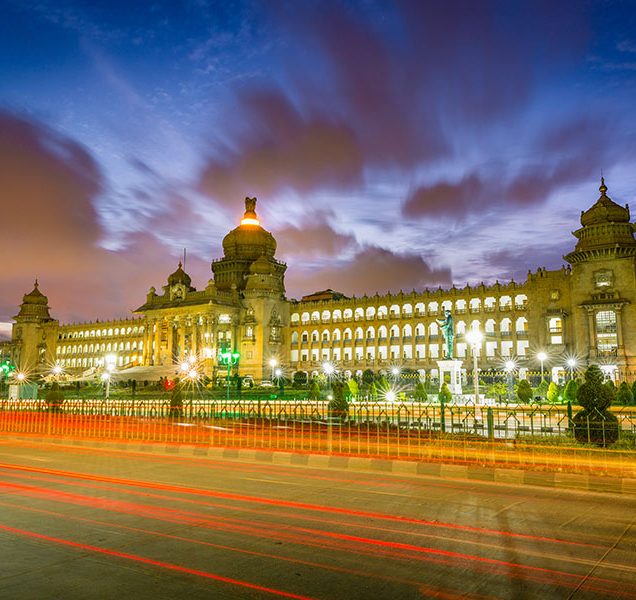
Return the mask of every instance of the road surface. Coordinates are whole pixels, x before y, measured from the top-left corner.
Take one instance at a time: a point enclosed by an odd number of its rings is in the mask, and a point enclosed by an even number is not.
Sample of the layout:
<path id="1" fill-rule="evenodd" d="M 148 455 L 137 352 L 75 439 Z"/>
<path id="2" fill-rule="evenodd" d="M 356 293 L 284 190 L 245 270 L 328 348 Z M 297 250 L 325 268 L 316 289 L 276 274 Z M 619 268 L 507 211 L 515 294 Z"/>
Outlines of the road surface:
<path id="1" fill-rule="evenodd" d="M 134 599 L 319 598 L 323 599 L 498 598 L 636 598 L 636 497 L 435 478 L 412 478 L 332 469 L 326 470 L 135 452 L 110 448 L 92 448 L 5 439 L 0 442 L 0 598 L 43 599 L 127 598 Z"/>

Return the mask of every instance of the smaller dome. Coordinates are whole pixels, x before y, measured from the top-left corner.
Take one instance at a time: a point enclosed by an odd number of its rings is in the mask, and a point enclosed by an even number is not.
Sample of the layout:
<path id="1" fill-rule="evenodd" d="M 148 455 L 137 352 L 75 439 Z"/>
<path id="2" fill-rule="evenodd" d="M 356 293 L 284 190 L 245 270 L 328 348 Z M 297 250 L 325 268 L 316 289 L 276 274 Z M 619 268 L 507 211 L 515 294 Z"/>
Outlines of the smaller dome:
<path id="1" fill-rule="evenodd" d="M 266 274 L 268 275 L 273 273 L 273 269 L 271 264 L 267 257 L 263 254 L 255 261 L 250 265 L 250 274 Z"/>
<path id="2" fill-rule="evenodd" d="M 610 199 L 607 195 L 607 186 L 605 185 L 604 178 L 601 178 L 601 184 L 599 188 L 601 195 L 595 204 L 589 209 L 581 214 L 581 226 L 587 226 L 611 222 L 630 222 L 630 215 L 628 207 L 622 207 Z"/>
<path id="3" fill-rule="evenodd" d="M 33 304 L 48 305 L 48 298 L 39 291 L 39 286 L 37 278 L 34 283 L 34 289 L 30 293 L 23 295 L 23 304 Z"/>
<path id="4" fill-rule="evenodd" d="M 189 275 L 183 270 L 181 261 L 180 260 L 177 270 L 168 277 L 168 285 L 171 286 L 178 284 L 182 284 L 189 288 L 191 287 L 191 279 Z"/>
<path id="5" fill-rule="evenodd" d="M 47 320 L 50 318 L 48 303 L 48 298 L 39 291 L 39 286 L 36 278 L 34 285 L 34 289 L 29 293 L 23 296 L 23 301 L 20 307 L 18 317 L 34 317 Z"/>

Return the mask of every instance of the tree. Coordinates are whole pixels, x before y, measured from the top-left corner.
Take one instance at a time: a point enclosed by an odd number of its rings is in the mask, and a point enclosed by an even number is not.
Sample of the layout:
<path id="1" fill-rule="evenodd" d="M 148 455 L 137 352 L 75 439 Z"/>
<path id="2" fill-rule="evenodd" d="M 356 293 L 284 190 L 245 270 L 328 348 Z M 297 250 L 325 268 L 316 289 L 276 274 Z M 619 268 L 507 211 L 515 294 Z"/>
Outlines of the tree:
<path id="1" fill-rule="evenodd" d="M 548 382 L 544 379 L 543 378 L 535 390 L 535 394 L 545 400 L 549 386 Z"/>
<path id="2" fill-rule="evenodd" d="M 414 399 L 420 402 L 423 402 L 427 400 L 427 394 L 426 389 L 424 383 L 419 379 L 416 385 L 414 392 Z"/>
<path id="3" fill-rule="evenodd" d="M 53 412 L 57 412 L 61 410 L 61 407 L 64 401 L 64 395 L 57 382 L 54 382 L 51 386 L 50 390 L 47 393 L 45 398 L 50 411 Z"/>
<path id="4" fill-rule="evenodd" d="M 546 394 L 546 398 L 548 402 L 553 403 L 557 402 L 559 398 L 559 389 L 555 382 L 551 381 L 549 384 L 548 389 Z"/>
<path id="5" fill-rule="evenodd" d="M 310 385 L 309 394 L 309 398 L 312 400 L 319 400 L 321 397 L 321 390 L 317 378 L 313 378 Z"/>
<path id="6" fill-rule="evenodd" d="M 353 378 L 352 378 L 347 381 L 347 385 L 350 393 L 353 398 L 357 397 L 359 393 L 359 387 L 357 381 Z"/>
<path id="7" fill-rule="evenodd" d="M 293 387 L 305 387 L 308 382 L 308 374 L 303 371 L 296 371 L 293 376 L 292 381 L 293 379 Z"/>
<path id="8" fill-rule="evenodd" d="M 636 379 L 635 379 L 632 385 L 632 395 L 634 400 L 633 400 L 636 404 Z"/>
<path id="9" fill-rule="evenodd" d="M 507 384 L 499 381 L 492 384 L 487 388 L 486 392 L 486 396 L 490 398 L 495 398 L 499 401 L 501 401 L 501 397 L 507 395 Z"/>
<path id="10" fill-rule="evenodd" d="M 529 383 L 526 379 L 521 379 L 517 387 L 517 396 L 522 403 L 529 403 L 532 398 L 533 394 L 532 388 Z"/>
<path id="11" fill-rule="evenodd" d="M 446 382 L 444 382 L 438 394 L 438 398 L 441 403 L 449 403 L 452 399 L 452 394 Z"/>
<path id="12" fill-rule="evenodd" d="M 175 378 L 173 387 L 172 387 L 170 395 L 170 405 L 169 416 L 174 417 L 181 417 L 183 410 L 183 403 L 182 392 L 179 378 Z"/>
<path id="13" fill-rule="evenodd" d="M 362 376 L 362 384 L 366 386 L 370 386 L 374 381 L 375 380 L 375 376 L 374 372 L 370 369 L 367 369 L 363 371 Z"/>
<path id="14" fill-rule="evenodd" d="M 329 402 L 329 412 L 331 416 L 335 416 L 344 419 L 348 414 L 348 410 L 349 404 L 345 396 L 345 384 L 339 379 L 334 379 L 332 382 L 332 398 Z"/>
<path id="15" fill-rule="evenodd" d="M 375 382 L 372 382 L 369 387 L 369 389 L 368 394 L 371 399 L 374 400 L 377 398 L 377 387 Z"/>
<path id="16" fill-rule="evenodd" d="M 632 391 L 627 383 L 628 382 L 623 381 L 619 386 L 618 391 L 616 395 L 616 399 L 617 403 L 625 405 L 631 405 L 634 399 L 633 396 Z"/>
<path id="17" fill-rule="evenodd" d="M 619 431 L 618 419 L 608 409 L 614 399 L 613 389 L 603 383 L 604 376 L 600 368 L 596 365 L 592 365 L 585 371 L 585 381 L 577 390 L 577 400 L 582 409 L 573 417 L 574 433 L 576 440 L 583 443 L 590 442 L 604 447 L 613 443 L 618 439 Z"/>
<path id="18" fill-rule="evenodd" d="M 576 396 L 578 385 L 577 380 L 571 379 L 567 384 L 563 393 L 563 397 L 566 402 L 571 402 L 572 404 L 576 403 Z"/>

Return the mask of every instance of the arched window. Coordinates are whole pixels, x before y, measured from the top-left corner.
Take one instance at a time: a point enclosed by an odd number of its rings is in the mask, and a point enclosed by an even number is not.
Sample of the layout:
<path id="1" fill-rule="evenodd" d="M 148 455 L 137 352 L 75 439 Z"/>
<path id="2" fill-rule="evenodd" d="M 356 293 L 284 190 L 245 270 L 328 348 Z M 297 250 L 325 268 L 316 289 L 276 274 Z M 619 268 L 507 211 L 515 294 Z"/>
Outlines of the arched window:
<path id="1" fill-rule="evenodd" d="M 322 322 L 329 322 L 331 318 L 331 314 L 329 310 L 323 310 L 321 316 Z"/>
<path id="2" fill-rule="evenodd" d="M 410 324 L 405 324 L 402 330 L 402 333 L 403 337 L 411 337 L 412 335 L 412 328 Z"/>
<path id="3" fill-rule="evenodd" d="M 329 342 L 330 340 L 330 334 L 329 330 L 325 329 L 324 329 L 322 333 L 322 341 L 325 342 Z"/>
<path id="4" fill-rule="evenodd" d="M 358 307 L 357 307 L 354 312 L 354 319 L 357 321 L 362 320 L 364 317 L 364 311 L 362 308 Z"/>
<path id="5" fill-rule="evenodd" d="M 406 317 L 411 317 L 413 313 L 413 309 L 411 303 L 407 303 L 402 306 L 402 315 Z"/>
<path id="6" fill-rule="evenodd" d="M 313 330 L 315 331 L 312 331 L 311 338 L 312 342 L 318 342 L 319 338 L 319 334 L 317 330 Z"/>
<path id="7" fill-rule="evenodd" d="M 302 323 L 305 324 L 309 322 L 310 320 L 310 316 L 308 312 L 303 312 L 302 315 L 301 320 L 302 318 Z"/>
<path id="8" fill-rule="evenodd" d="M 299 336 L 297 331 L 293 331 L 291 334 L 291 343 L 293 344 L 297 344 L 299 340 Z"/>
<path id="9" fill-rule="evenodd" d="M 332 318 L 333 322 L 338 322 L 342 321 L 342 311 L 339 309 L 337 309 L 333 311 Z"/>
<path id="10" fill-rule="evenodd" d="M 374 327 L 371 326 L 367 328 L 366 333 L 366 338 L 369 339 L 373 339 L 375 336 L 375 331 Z"/>
<path id="11" fill-rule="evenodd" d="M 392 325 L 390 331 L 390 336 L 393 338 L 399 337 L 400 331 L 399 332 L 399 327 L 396 325 Z"/>
<path id="12" fill-rule="evenodd" d="M 358 340 L 362 340 L 363 338 L 363 331 L 361 327 L 357 327 L 355 330 L 355 339 Z"/>
<path id="13" fill-rule="evenodd" d="M 386 319 L 388 314 L 388 310 L 386 306 L 382 305 L 383 306 L 378 307 L 377 314 L 377 318 L 380 319 Z"/>
<path id="14" fill-rule="evenodd" d="M 339 328 L 337 328 L 333 330 L 333 332 L 332 337 L 333 341 L 340 341 L 341 337 L 341 333 Z"/>
<path id="15" fill-rule="evenodd" d="M 366 318 L 367 320 L 371 320 L 375 318 L 376 311 L 375 307 L 371 306 L 366 308 Z"/>
<path id="16" fill-rule="evenodd" d="M 387 335 L 387 327 L 383 325 L 378 328 L 378 338 L 382 339 L 386 339 Z"/>

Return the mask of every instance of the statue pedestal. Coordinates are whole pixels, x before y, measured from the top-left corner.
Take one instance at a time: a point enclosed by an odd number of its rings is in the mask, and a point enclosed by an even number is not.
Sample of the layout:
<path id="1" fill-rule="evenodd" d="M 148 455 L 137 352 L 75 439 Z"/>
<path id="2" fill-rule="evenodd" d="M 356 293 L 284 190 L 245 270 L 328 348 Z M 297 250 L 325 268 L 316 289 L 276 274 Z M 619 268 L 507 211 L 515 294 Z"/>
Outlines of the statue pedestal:
<path id="1" fill-rule="evenodd" d="M 439 372 L 440 390 L 445 380 L 445 376 L 448 372 L 450 376 L 450 381 L 448 384 L 449 391 L 453 394 L 462 394 L 461 375 L 461 367 L 464 361 L 451 359 L 452 360 L 441 360 L 437 361 Z"/>

